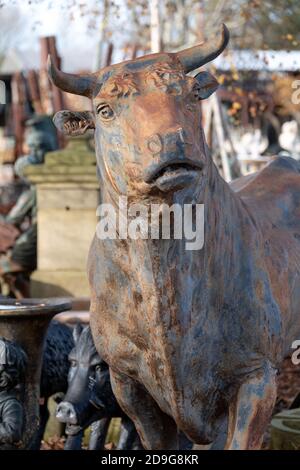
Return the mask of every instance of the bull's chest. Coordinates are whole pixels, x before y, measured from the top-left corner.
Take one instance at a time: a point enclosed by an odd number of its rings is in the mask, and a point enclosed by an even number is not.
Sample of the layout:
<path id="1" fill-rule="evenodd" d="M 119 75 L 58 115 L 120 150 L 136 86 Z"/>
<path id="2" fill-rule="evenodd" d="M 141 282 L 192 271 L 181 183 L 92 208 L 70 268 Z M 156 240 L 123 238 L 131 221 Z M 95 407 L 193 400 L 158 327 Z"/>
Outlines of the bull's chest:
<path id="1" fill-rule="evenodd" d="M 142 383 L 149 392 L 167 413 L 172 407 L 172 403 L 205 401 L 218 388 L 222 388 L 228 376 L 232 382 L 237 372 L 241 373 L 258 367 L 263 358 L 266 339 L 258 333 L 265 330 L 261 314 L 255 310 L 251 311 L 251 305 L 239 298 L 238 311 L 231 307 L 223 312 L 213 307 L 209 295 L 207 277 L 201 275 L 201 265 L 192 258 L 187 258 L 167 248 L 164 256 L 156 257 L 147 250 L 124 250 L 118 245 L 108 253 L 100 253 L 98 259 L 89 262 L 89 274 L 92 291 L 92 313 L 91 324 L 97 349 L 110 366 Z"/>
<path id="2" fill-rule="evenodd" d="M 159 259 L 144 249 L 128 250 L 124 251 L 118 246 L 114 253 L 105 256 L 105 262 L 90 262 L 89 267 L 90 282 L 92 289 L 92 317 L 91 321 L 97 348 L 111 366 L 143 383 L 153 396 L 165 397 L 168 402 L 176 395 L 182 392 L 183 382 L 187 383 L 188 370 L 195 366 L 195 360 L 199 346 L 197 339 L 191 336 L 195 314 L 198 307 L 194 292 L 199 290 L 199 275 L 191 260 L 174 259 L 167 246 L 163 257 Z M 166 390 L 170 393 L 171 397 L 166 397 Z"/>

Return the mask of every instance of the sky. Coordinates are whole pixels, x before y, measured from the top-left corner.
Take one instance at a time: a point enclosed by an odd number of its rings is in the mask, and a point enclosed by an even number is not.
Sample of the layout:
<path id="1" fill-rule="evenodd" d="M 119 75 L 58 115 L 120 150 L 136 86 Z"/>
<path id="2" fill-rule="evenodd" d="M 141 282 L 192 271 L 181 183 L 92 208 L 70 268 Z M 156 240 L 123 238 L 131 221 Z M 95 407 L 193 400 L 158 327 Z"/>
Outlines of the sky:
<path id="1" fill-rule="evenodd" d="M 0 43 L 0 47 L 7 49 L 16 49 L 24 58 L 25 68 L 38 67 L 40 58 L 39 43 L 39 36 L 56 35 L 59 52 L 63 60 L 63 67 L 65 71 L 75 71 L 87 69 L 96 69 L 97 45 L 99 43 L 103 1 L 97 0 L 0 0 L 0 24 L 3 37 L 3 27 L 6 33 Z M 122 27 L 126 18 L 126 12 L 122 0 L 116 0 L 120 5 L 120 19 L 114 13 L 113 20 L 115 22 L 113 43 L 120 43 L 124 38 L 124 31 Z M 93 15 L 92 11 L 99 11 L 100 15 Z"/>

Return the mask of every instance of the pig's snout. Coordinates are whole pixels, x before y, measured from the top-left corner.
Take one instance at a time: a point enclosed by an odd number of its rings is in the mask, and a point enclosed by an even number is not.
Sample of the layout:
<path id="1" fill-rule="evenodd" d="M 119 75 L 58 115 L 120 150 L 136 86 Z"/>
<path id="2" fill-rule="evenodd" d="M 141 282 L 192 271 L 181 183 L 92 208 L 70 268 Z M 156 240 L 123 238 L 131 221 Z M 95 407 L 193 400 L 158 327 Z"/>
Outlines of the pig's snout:
<path id="1" fill-rule="evenodd" d="M 56 417 L 60 422 L 64 423 L 73 424 L 77 424 L 77 415 L 74 407 L 72 403 L 64 401 L 59 404 L 58 405 L 56 411 Z"/>

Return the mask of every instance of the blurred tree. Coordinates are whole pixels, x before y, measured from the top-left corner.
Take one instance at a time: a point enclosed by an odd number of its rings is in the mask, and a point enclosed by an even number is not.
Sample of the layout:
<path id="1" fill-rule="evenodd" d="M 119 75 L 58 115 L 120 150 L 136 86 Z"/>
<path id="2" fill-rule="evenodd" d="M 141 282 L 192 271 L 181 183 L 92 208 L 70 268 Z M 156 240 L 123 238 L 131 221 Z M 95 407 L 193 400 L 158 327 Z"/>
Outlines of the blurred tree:
<path id="1" fill-rule="evenodd" d="M 72 29 L 72 22 L 81 21 L 86 27 L 86 37 L 82 41 L 87 41 L 87 36 L 94 45 L 97 39 L 99 46 L 93 61 L 94 70 L 100 65 L 103 52 L 102 43 L 114 42 L 114 51 L 120 50 L 125 55 L 129 45 L 138 45 L 139 54 L 151 51 L 151 5 L 159 4 L 160 43 L 163 50 L 176 50 L 203 40 L 219 28 L 221 22 L 226 22 L 231 32 L 231 48 L 270 49 L 300 49 L 300 0 L 156 0 L 27 0 L 0 0 L 0 17 L 1 25 L 0 54 L 11 43 L 22 42 L 22 31 L 27 27 L 23 22 L 20 28 L 18 9 L 26 3 L 27 9 L 32 9 L 32 16 L 36 22 L 35 26 L 41 35 L 45 19 L 35 15 L 38 10 L 47 16 L 47 10 L 60 11 L 61 26 L 57 29 L 57 36 L 64 37 L 64 47 L 66 47 L 66 32 Z M 122 59 L 119 53 L 118 60 Z"/>
<path id="2" fill-rule="evenodd" d="M 242 31 L 244 36 L 240 42 L 241 47 L 268 49 L 286 49 L 291 50 L 300 48 L 300 2 L 297 0 L 276 0 L 276 2 L 271 0 L 249 0 L 242 8 L 241 15 L 246 19 Z"/>
<path id="3" fill-rule="evenodd" d="M 3 4 L 0 3 L 0 22 L 1 26 L 0 43 L 0 66 L 5 58 L 7 53 L 17 42 L 19 38 L 19 34 L 21 23 L 21 19 L 20 14 L 18 8 L 14 7 L 9 9 L 3 8 Z"/>
<path id="4" fill-rule="evenodd" d="M 198 41 L 219 27 L 220 23 L 225 22 L 231 31 L 232 43 L 235 48 L 264 49 L 300 49 L 300 0 L 247 0 L 164 0 L 162 12 L 163 36 L 165 47 L 173 45 L 177 46 Z"/>

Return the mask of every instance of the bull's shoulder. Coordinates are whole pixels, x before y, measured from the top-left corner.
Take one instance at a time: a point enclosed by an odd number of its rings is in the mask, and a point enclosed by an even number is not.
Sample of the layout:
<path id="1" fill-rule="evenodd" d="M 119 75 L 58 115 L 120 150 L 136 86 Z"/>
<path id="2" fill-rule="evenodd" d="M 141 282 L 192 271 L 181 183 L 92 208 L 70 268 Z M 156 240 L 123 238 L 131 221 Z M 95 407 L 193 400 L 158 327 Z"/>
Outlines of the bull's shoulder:
<path id="1" fill-rule="evenodd" d="M 254 193 L 258 190 L 261 191 L 264 187 L 267 192 L 274 192 L 274 182 L 279 183 L 280 189 L 290 190 L 290 183 L 292 183 L 296 190 L 300 182 L 300 163 L 291 157 L 273 157 L 265 167 L 259 171 L 239 178 L 231 182 L 230 185 L 233 191 L 241 194 Z"/>
<path id="2" fill-rule="evenodd" d="M 270 219 L 274 223 L 279 223 L 280 226 L 285 226 L 299 224 L 298 216 L 300 204 L 300 166 L 299 162 L 289 157 L 274 157 L 263 169 L 257 172 L 243 177 L 231 183 L 231 187 L 253 211 L 259 217 Z"/>

